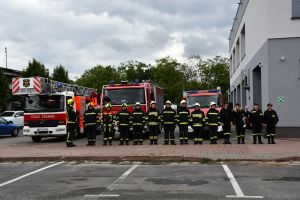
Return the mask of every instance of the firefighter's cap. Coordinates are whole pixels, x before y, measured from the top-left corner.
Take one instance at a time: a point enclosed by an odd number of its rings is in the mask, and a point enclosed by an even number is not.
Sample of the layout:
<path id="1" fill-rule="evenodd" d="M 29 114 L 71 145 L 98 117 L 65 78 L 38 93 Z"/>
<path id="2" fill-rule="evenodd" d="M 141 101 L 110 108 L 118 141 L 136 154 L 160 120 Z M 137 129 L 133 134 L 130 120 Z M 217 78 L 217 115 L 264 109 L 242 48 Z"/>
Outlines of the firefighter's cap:
<path id="1" fill-rule="evenodd" d="M 180 104 L 185 104 L 186 102 L 186 100 L 181 100 Z"/>
<path id="2" fill-rule="evenodd" d="M 69 104 L 67 105 L 73 105 L 74 104 L 74 100 L 72 99 L 68 99 L 67 103 Z"/>
<path id="3" fill-rule="evenodd" d="M 92 102 L 90 102 L 89 104 L 88 102 L 88 107 L 92 106 L 93 108 L 94 106 Z"/>
<path id="4" fill-rule="evenodd" d="M 170 104 L 171 106 L 171 102 L 172 101 L 168 100 L 164 103 L 166 104 Z"/>
<path id="5" fill-rule="evenodd" d="M 113 106 L 109 103 L 108 102 L 105 106 L 105 108 L 111 108 Z"/>
<path id="6" fill-rule="evenodd" d="M 126 103 L 122 103 L 122 107 L 127 107 L 127 104 Z"/>
<path id="7" fill-rule="evenodd" d="M 155 104 L 157 103 L 155 101 L 151 101 L 150 104 L 150 105 Z"/>
<path id="8" fill-rule="evenodd" d="M 140 102 L 136 102 L 135 105 L 136 106 L 140 106 L 142 104 Z"/>
<path id="9" fill-rule="evenodd" d="M 195 103 L 194 106 L 195 107 L 200 107 L 200 104 L 199 103 Z"/>
<path id="10" fill-rule="evenodd" d="M 210 105 L 211 106 L 216 105 L 216 103 L 215 102 L 211 102 Z"/>

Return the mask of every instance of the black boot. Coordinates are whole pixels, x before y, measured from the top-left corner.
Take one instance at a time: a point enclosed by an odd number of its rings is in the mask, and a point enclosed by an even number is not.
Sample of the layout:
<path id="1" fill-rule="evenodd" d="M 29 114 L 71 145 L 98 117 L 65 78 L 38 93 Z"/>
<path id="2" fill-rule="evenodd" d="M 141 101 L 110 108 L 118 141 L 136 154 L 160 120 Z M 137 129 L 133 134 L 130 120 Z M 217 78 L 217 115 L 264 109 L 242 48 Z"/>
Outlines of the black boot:
<path id="1" fill-rule="evenodd" d="M 171 145 L 176 145 L 175 141 L 171 141 Z"/>
<path id="2" fill-rule="evenodd" d="M 188 145 L 189 144 L 188 139 L 185 139 L 185 144 Z"/>
<path id="3" fill-rule="evenodd" d="M 204 143 L 201 141 L 197 142 L 201 145 Z"/>
<path id="4" fill-rule="evenodd" d="M 210 144 L 214 144 L 214 140 L 212 139 L 210 139 Z"/>
<path id="5" fill-rule="evenodd" d="M 66 143 L 66 146 L 69 147 L 76 147 L 76 145 L 72 143 Z"/>
<path id="6" fill-rule="evenodd" d="M 149 144 L 152 145 L 154 144 L 153 140 L 151 139 Z"/>
<path id="7" fill-rule="evenodd" d="M 268 144 L 271 144 L 271 140 L 270 136 L 266 137 L 268 138 Z"/>
<path id="8" fill-rule="evenodd" d="M 156 138 L 154 141 L 155 146 L 156 145 L 158 145 L 158 140 Z"/>
<path id="9" fill-rule="evenodd" d="M 243 135 L 242 140 L 242 144 L 245 144 L 245 137 Z"/>
<path id="10" fill-rule="evenodd" d="M 218 144 L 217 141 L 217 139 L 214 139 L 214 144 Z"/>
<path id="11" fill-rule="evenodd" d="M 259 144 L 263 144 L 262 139 L 260 134 L 258 137 Z"/>
<path id="12" fill-rule="evenodd" d="M 231 144 L 230 139 L 230 135 L 228 135 L 227 138 L 227 144 Z"/>
<path id="13" fill-rule="evenodd" d="M 139 141 L 139 145 L 143 145 L 143 141 Z"/>
<path id="14" fill-rule="evenodd" d="M 169 145 L 169 141 L 167 140 L 166 139 L 163 145 Z"/>
<path id="15" fill-rule="evenodd" d="M 180 145 L 183 145 L 184 143 L 184 142 L 181 138 L 180 140 Z"/>
<path id="16" fill-rule="evenodd" d="M 273 136 L 271 136 L 271 140 L 272 144 L 276 144 L 275 141 L 275 137 Z"/>
<path id="17" fill-rule="evenodd" d="M 238 137 L 238 144 L 240 144 L 240 139 L 242 138 Z"/>
<path id="18" fill-rule="evenodd" d="M 133 145 L 138 145 L 138 141 L 134 141 Z"/>
<path id="19" fill-rule="evenodd" d="M 126 145 L 129 145 L 129 140 L 127 140 L 125 141 Z"/>
<path id="20" fill-rule="evenodd" d="M 226 134 L 224 137 L 224 144 L 228 144 L 228 138 Z"/>
<path id="21" fill-rule="evenodd" d="M 255 134 L 253 137 L 253 144 L 256 144 L 257 140 L 257 138 Z"/>
<path id="22" fill-rule="evenodd" d="M 124 141 L 122 140 L 121 139 L 119 145 L 124 145 Z"/>
<path id="23" fill-rule="evenodd" d="M 199 142 L 195 140 L 194 143 L 194 145 L 197 145 L 198 143 Z"/>
<path id="24" fill-rule="evenodd" d="M 109 145 L 112 145 L 112 140 L 107 141 L 109 142 Z"/>
<path id="25" fill-rule="evenodd" d="M 92 142 L 91 141 L 87 141 L 89 142 L 85 145 L 88 146 L 92 146 Z"/>

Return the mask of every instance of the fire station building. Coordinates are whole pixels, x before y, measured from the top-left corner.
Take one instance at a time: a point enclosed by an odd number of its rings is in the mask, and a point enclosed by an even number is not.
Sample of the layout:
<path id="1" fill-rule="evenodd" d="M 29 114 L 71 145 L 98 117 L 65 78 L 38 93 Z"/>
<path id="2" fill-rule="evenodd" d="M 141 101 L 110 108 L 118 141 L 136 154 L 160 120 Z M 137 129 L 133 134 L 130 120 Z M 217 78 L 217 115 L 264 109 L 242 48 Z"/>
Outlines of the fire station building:
<path id="1" fill-rule="evenodd" d="M 300 0 L 240 0 L 239 5 L 230 34 L 229 41 L 229 49 L 231 65 L 230 70 L 230 79 L 229 100 L 234 103 L 240 103 L 244 106 L 248 105 L 251 109 L 254 103 L 259 103 L 264 111 L 266 108 L 267 103 L 271 102 L 278 114 L 280 119 L 277 132 L 280 137 L 300 137 L 300 38 Z"/>

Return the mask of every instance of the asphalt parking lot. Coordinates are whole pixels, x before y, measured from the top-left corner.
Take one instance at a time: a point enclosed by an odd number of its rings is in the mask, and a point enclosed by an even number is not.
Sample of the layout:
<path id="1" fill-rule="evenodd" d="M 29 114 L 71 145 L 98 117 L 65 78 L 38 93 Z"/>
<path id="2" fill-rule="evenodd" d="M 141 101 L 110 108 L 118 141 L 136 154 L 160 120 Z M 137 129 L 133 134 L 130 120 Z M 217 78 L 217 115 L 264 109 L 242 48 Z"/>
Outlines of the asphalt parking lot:
<path id="1" fill-rule="evenodd" d="M 22 200 L 37 199 L 41 200 L 60 199 L 123 199 L 138 200 L 143 199 L 147 200 L 190 199 L 277 199 L 299 199 L 300 191 L 300 165 L 287 165 L 229 164 L 201 164 L 195 163 L 151 164 L 132 163 L 124 164 L 96 163 L 72 163 L 59 162 L 55 163 L 0 163 L 0 199 L 18 199 Z"/>

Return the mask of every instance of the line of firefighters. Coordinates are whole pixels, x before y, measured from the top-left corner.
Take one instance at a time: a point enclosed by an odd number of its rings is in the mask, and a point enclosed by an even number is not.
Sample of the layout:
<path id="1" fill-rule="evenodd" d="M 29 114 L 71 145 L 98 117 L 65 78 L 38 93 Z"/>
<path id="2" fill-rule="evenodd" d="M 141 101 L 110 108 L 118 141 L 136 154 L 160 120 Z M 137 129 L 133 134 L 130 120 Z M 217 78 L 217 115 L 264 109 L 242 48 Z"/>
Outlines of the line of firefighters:
<path id="1" fill-rule="evenodd" d="M 179 127 L 179 135 L 180 145 L 189 144 L 188 129 L 189 124 L 193 128 L 194 134 L 194 144 L 203 144 L 204 127 L 209 126 L 209 134 L 210 144 L 217 144 L 219 127 L 222 126 L 224 138 L 224 144 L 230 144 L 231 127 L 234 122 L 238 140 L 238 144 L 245 144 L 245 134 L 246 124 L 245 120 L 249 119 L 252 127 L 253 135 L 253 144 L 263 144 L 262 139 L 262 132 L 263 126 L 266 126 L 268 144 L 275 144 L 274 138 L 275 138 L 276 125 L 279 119 L 277 113 L 272 108 L 272 104 L 267 104 L 267 110 L 263 113 L 260 109 L 258 104 L 255 104 L 253 110 L 249 112 L 242 109 L 240 104 L 236 104 L 234 109 L 230 109 L 227 102 L 220 112 L 216 108 L 216 102 L 210 102 L 210 108 L 205 116 L 199 103 L 194 104 L 194 110 L 191 114 L 184 99 L 180 103 L 180 107 L 177 112 L 171 107 L 171 101 L 165 101 L 165 109 L 160 113 L 156 107 L 156 102 L 152 101 L 148 112 L 144 113 L 141 108 L 141 104 L 137 102 L 132 113 L 128 111 L 126 102 L 122 104 L 122 110 L 115 115 L 111 110 L 111 104 L 107 103 L 103 112 L 101 122 L 99 119 L 99 115 L 95 110 L 93 104 L 89 102 L 88 109 L 84 114 L 84 125 L 88 140 L 87 146 L 94 146 L 96 141 L 97 124 L 100 123 L 104 131 L 103 138 L 103 145 L 112 145 L 114 129 L 114 125 L 117 124 L 120 135 L 119 145 L 129 145 L 130 139 L 130 128 L 133 127 L 133 145 L 143 145 L 143 131 L 148 127 L 150 145 L 157 145 L 161 124 L 164 130 L 164 145 L 176 145 L 174 132 L 177 124 Z M 67 147 L 76 147 L 73 143 L 73 139 L 76 126 L 76 114 L 73 108 L 74 101 L 71 98 L 68 102 L 67 114 L 68 112 L 68 131 L 66 143 Z"/>

